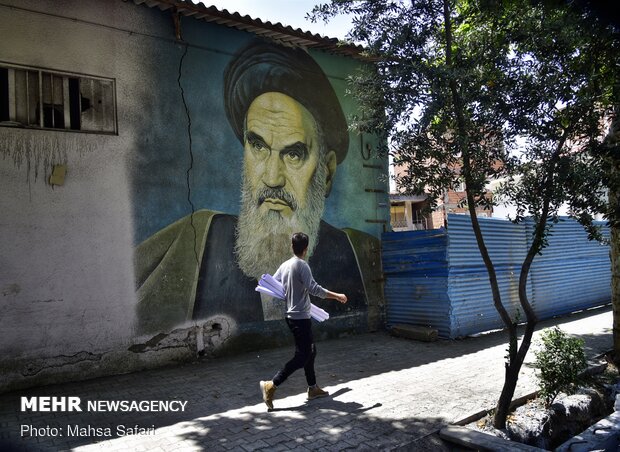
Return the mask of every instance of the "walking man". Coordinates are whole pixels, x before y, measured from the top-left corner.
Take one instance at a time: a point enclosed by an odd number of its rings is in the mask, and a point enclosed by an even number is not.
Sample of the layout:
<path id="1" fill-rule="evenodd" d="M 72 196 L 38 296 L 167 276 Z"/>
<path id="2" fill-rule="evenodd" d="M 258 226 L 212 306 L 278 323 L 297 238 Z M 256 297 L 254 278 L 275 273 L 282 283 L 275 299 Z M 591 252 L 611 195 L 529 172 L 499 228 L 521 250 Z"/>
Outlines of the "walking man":
<path id="1" fill-rule="evenodd" d="M 295 345 L 295 355 L 275 376 L 272 381 L 260 381 L 260 387 L 264 401 L 269 409 L 273 409 L 273 400 L 276 388 L 282 384 L 293 372 L 303 367 L 308 385 L 307 400 L 327 396 L 328 392 L 321 389 L 316 383 L 314 364 L 316 349 L 313 339 L 310 314 L 311 304 L 309 294 L 321 298 L 331 298 L 343 303 L 347 303 L 347 296 L 344 294 L 332 292 L 320 286 L 314 279 L 309 266 L 305 260 L 308 251 L 309 239 L 306 234 L 299 232 L 292 235 L 292 247 L 294 256 L 280 265 L 274 276 L 284 287 L 287 305 L 286 322 L 294 337 Z"/>

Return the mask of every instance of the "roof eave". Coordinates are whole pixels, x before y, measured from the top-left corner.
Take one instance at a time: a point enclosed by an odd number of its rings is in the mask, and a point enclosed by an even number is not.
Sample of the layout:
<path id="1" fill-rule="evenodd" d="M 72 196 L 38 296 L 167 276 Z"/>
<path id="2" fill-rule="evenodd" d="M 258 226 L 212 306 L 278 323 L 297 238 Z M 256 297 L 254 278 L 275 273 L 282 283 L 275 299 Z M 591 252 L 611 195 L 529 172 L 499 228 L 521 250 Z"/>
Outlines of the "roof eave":
<path id="1" fill-rule="evenodd" d="M 247 15 L 243 16 L 236 12 L 232 13 L 225 9 L 220 10 L 214 6 L 207 6 L 202 3 L 194 3 L 188 0 L 132 0 L 137 5 L 144 5 L 151 8 L 157 8 L 164 12 L 170 10 L 185 17 L 189 17 L 207 22 L 211 22 L 244 31 L 275 40 L 288 45 L 293 45 L 301 47 L 320 50 L 339 55 L 344 55 L 354 58 L 369 61 L 368 57 L 364 55 L 363 47 L 347 43 L 334 38 L 330 38 L 284 25 L 280 23 L 264 22 L 260 19 L 255 19 Z"/>

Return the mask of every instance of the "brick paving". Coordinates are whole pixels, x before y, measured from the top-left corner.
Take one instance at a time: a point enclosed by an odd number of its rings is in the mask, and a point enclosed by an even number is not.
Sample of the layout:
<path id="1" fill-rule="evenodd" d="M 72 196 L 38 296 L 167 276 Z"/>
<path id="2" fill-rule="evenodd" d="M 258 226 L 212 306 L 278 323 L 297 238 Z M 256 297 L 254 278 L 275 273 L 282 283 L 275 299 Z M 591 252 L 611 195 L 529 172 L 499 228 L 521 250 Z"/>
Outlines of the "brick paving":
<path id="1" fill-rule="evenodd" d="M 271 378 L 276 371 L 292 354 L 292 346 L 224 358 L 200 360 L 194 363 L 124 375 L 24 390 L 0 395 L 0 450 L 50 451 L 63 450 L 90 451 L 261 451 L 425 450 L 442 451 L 459 450 L 437 438 L 438 428 L 494 406 L 503 382 L 503 359 L 506 349 L 506 333 L 496 332 L 459 340 L 427 343 L 392 337 L 383 331 L 319 342 L 316 367 L 319 384 L 330 392 L 330 397 L 306 402 L 304 371 L 298 371 L 277 391 L 274 410 L 268 413 L 259 393 L 258 380 Z M 20 411 L 19 396 L 79 396 L 84 406 L 87 400 L 175 400 L 188 401 L 184 412 L 91 412 L 33 413 Z M 610 307 L 606 307 L 543 322 L 538 329 L 555 325 L 586 340 L 586 351 L 591 358 L 612 347 L 612 316 Z M 522 369 L 516 396 L 526 395 L 537 388 L 532 366 L 533 354 L 530 349 L 529 359 Z M 92 427 L 86 436 L 69 436 L 69 426 Z M 118 427 L 151 429 L 122 436 L 116 431 Z M 33 426 L 41 435 L 19 435 L 23 427 Z M 64 436 L 51 436 L 46 429 L 57 428 Z M 97 430 L 112 436 L 95 436 Z"/>

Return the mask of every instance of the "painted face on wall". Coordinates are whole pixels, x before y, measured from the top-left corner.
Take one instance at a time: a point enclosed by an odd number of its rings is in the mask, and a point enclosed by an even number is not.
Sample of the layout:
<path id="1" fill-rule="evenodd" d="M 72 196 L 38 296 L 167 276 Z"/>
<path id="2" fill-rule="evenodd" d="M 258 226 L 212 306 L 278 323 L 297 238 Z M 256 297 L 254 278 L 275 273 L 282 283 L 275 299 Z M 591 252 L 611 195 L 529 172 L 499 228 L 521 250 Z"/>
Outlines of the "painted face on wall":
<path id="1" fill-rule="evenodd" d="M 277 212 L 282 216 L 290 218 L 298 207 L 305 207 L 306 193 L 318 164 L 320 148 L 317 130 L 313 119 L 307 109 L 293 99 L 281 93 L 265 93 L 252 102 L 247 114 L 244 149 L 245 169 L 245 176 L 249 181 L 254 190 L 262 191 L 259 209 L 262 216 L 270 211 Z M 299 201 L 305 204 L 298 205 Z"/>
<path id="2" fill-rule="evenodd" d="M 309 235 L 312 249 L 316 245 L 321 216 L 323 212 L 325 197 L 329 192 L 337 164 L 335 152 L 325 150 L 321 134 L 311 113 L 296 100 L 282 93 L 270 92 L 261 95 L 252 102 L 247 112 L 244 139 L 244 177 L 242 191 L 242 203 L 239 221 L 236 249 L 240 267 L 247 276 L 257 277 L 266 272 L 274 272 L 280 264 L 291 256 L 290 239 L 292 233 L 302 231 Z"/>

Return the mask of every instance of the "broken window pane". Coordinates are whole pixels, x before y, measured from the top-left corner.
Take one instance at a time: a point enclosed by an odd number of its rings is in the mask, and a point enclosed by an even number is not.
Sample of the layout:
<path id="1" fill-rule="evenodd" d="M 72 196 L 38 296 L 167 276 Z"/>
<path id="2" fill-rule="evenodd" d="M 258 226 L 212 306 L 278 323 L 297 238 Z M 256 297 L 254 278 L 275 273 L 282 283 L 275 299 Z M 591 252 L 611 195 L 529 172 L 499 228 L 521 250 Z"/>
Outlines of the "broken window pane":
<path id="1" fill-rule="evenodd" d="M 81 113 L 81 120 L 82 130 L 113 132 L 115 131 L 114 99 L 114 89 L 112 81 L 102 80 L 80 77 Z"/>
<path id="2" fill-rule="evenodd" d="M 24 126 L 115 133 L 116 131 L 115 85 L 113 80 L 84 77 L 12 66 L 0 66 L 0 125 L 14 125 L 18 123 Z"/>

